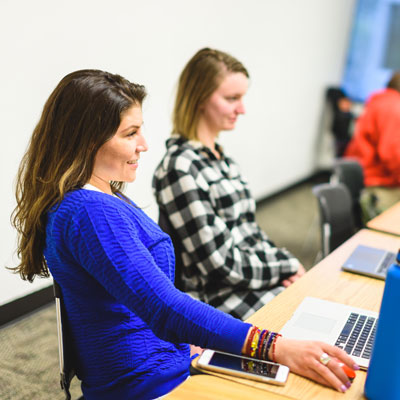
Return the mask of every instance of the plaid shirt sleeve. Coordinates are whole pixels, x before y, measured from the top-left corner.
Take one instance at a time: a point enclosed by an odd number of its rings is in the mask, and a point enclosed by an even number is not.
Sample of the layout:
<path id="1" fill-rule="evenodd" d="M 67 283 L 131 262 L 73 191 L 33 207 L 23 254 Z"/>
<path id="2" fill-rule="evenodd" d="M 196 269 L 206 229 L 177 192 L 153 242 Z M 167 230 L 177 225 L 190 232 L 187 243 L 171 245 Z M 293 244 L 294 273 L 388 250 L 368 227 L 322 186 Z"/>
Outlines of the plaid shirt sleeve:
<path id="1" fill-rule="evenodd" d="M 276 247 L 261 230 L 256 223 L 252 206 L 254 202 L 240 176 L 220 176 L 206 163 L 190 160 L 182 156 L 175 159 L 173 167 L 163 168 L 161 164 L 156 172 L 153 184 L 158 204 L 165 212 L 182 242 L 183 251 L 182 260 L 185 266 L 196 268 L 204 287 L 211 278 L 219 288 L 227 287 L 241 289 L 268 289 L 276 286 L 283 280 L 297 271 L 299 263 L 287 250 Z"/>

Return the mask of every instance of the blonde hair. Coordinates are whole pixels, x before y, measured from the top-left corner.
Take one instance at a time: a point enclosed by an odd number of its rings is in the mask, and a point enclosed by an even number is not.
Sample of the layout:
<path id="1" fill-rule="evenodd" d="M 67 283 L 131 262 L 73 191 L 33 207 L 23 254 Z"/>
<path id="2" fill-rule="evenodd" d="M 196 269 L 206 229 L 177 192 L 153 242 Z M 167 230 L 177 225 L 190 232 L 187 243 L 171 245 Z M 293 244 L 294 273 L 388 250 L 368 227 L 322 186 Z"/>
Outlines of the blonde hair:
<path id="1" fill-rule="evenodd" d="M 196 53 L 189 61 L 183 70 L 179 78 L 177 91 L 173 113 L 173 129 L 172 133 L 177 133 L 189 140 L 197 139 L 197 129 L 199 118 L 199 111 L 200 107 L 212 94 L 216 90 L 227 73 L 232 72 L 238 72 L 242 73 L 249 79 L 249 74 L 245 67 L 237 59 L 226 53 L 218 50 L 207 48 L 203 48 Z"/>

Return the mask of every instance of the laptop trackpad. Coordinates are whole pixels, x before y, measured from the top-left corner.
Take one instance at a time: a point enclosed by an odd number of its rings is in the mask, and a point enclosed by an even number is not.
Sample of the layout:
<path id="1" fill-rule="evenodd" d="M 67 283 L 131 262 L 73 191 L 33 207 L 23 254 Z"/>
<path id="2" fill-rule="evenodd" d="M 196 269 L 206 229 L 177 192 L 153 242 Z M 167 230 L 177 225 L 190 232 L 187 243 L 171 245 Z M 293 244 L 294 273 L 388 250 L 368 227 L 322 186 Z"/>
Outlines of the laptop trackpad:
<path id="1" fill-rule="evenodd" d="M 305 312 L 302 312 L 298 317 L 294 324 L 294 328 L 295 327 L 320 333 L 325 335 L 329 335 L 335 326 L 337 321 L 331 318 L 323 317 L 323 316 Z"/>

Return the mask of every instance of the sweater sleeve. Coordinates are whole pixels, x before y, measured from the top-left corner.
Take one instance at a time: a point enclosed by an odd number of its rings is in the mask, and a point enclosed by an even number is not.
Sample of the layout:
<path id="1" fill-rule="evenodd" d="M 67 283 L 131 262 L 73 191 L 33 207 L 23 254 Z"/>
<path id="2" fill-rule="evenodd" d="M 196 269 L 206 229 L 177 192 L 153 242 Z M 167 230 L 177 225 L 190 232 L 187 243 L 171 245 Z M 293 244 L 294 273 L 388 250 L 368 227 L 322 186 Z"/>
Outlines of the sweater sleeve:
<path id="1" fill-rule="evenodd" d="M 162 181 L 155 193 L 159 204 L 166 212 L 175 230 L 182 241 L 182 245 L 189 256 L 192 264 L 196 265 L 201 274 L 207 277 L 211 272 L 218 275 L 220 281 L 232 287 L 255 289 L 267 289 L 276 285 L 284 279 L 298 271 L 299 261 L 283 248 L 278 248 L 261 230 L 257 230 L 256 236 L 253 229 L 250 235 L 244 227 L 241 231 L 242 237 L 238 240 L 234 238 L 234 234 L 225 221 L 216 211 L 210 190 L 199 171 L 185 171 L 178 168 L 171 168 L 162 176 Z M 250 236 L 246 237 L 244 232 Z"/>
<path id="2" fill-rule="evenodd" d="M 73 257 L 91 275 L 116 299 L 145 321 L 159 338 L 176 343 L 183 342 L 240 354 L 248 330 L 250 325 L 232 317 L 208 305 L 195 300 L 176 289 L 172 283 L 156 264 L 149 250 L 142 242 L 140 235 L 140 218 L 149 218 L 143 215 L 136 221 L 126 216 L 117 205 L 106 202 L 83 205 L 66 229 L 65 240 Z M 161 251 L 170 245 L 168 237 L 164 237 L 157 245 Z"/>

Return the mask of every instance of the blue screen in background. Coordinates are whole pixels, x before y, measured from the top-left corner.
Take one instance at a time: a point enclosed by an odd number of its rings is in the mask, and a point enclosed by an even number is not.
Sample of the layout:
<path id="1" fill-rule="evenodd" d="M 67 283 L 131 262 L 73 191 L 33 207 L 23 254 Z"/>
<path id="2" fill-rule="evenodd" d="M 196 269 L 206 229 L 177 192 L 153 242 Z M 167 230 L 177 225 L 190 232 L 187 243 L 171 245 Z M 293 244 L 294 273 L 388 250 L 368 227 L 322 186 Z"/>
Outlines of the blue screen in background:
<path id="1" fill-rule="evenodd" d="M 214 353 L 209 363 L 211 365 L 218 366 L 223 368 L 232 369 L 238 371 L 246 372 L 267 377 L 271 378 L 275 378 L 278 368 L 278 366 L 274 364 L 271 364 L 255 360 L 249 360 L 234 356 L 235 355 L 229 355 L 218 353 Z"/>
<path id="2" fill-rule="evenodd" d="M 342 82 L 342 89 L 353 101 L 364 102 L 374 91 L 385 88 L 393 72 L 400 69 L 400 0 L 358 0 L 356 6 L 345 69 Z"/>

